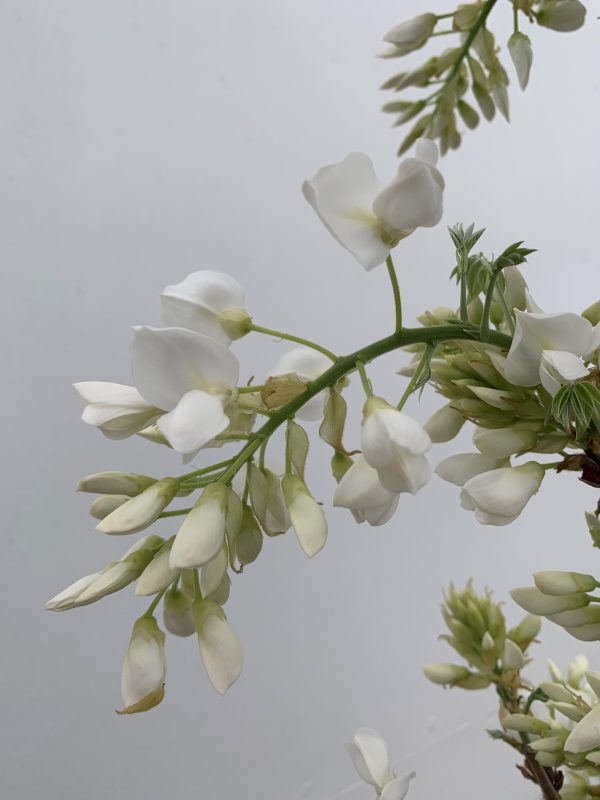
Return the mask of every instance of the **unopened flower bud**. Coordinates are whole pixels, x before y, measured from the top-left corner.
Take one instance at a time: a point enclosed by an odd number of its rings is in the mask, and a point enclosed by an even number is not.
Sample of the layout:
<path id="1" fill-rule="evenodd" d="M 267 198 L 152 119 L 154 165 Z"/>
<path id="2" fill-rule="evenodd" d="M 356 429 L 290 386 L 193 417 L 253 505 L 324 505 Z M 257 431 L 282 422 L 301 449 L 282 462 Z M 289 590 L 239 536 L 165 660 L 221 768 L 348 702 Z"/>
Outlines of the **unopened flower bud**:
<path id="1" fill-rule="evenodd" d="M 425 675 L 431 682 L 435 684 L 452 686 L 461 681 L 469 677 L 472 673 L 465 667 L 450 663 L 432 663 L 424 666 L 424 671 Z"/>
<path id="2" fill-rule="evenodd" d="M 76 491 L 112 495 L 125 495 L 132 497 L 137 495 L 155 483 L 156 479 L 147 476 L 130 473 L 112 471 L 90 474 L 82 478 L 76 487 Z"/>
<path id="3" fill-rule="evenodd" d="M 508 43 L 508 49 L 516 71 L 521 90 L 525 90 L 528 83 L 533 59 L 533 52 L 530 39 L 524 34 L 520 32 L 515 32 L 510 37 Z"/>
<path id="4" fill-rule="evenodd" d="M 229 500 L 227 487 L 220 483 L 212 483 L 205 488 L 201 496 L 192 509 L 187 515 L 176 536 L 171 551 L 170 563 L 175 568 L 184 568 L 199 567 L 213 559 L 219 552 L 223 546 L 225 539 L 226 515 Z"/>
<path id="5" fill-rule="evenodd" d="M 436 14 L 428 13 L 424 13 L 412 19 L 399 24 L 387 32 L 384 37 L 384 41 L 394 45 L 398 55 L 404 55 L 420 48 L 427 42 L 434 30 L 437 20 Z"/>
<path id="6" fill-rule="evenodd" d="M 101 520 L 125 503 L 129 501 L 130 497 L 126 495 L 112 494 L 102 495 L 93 501 L 90 507 L 90 513 L 92 517 Z"/>
<path id="7" fill-rule="evenodd" d="M 562 702 L 553 702 L 552 707 L 568 718 L 573 721 L 578 722 L 585 716 L 586 712 L 579 706 L 572 703 Z"/>
<path id="8" fill-rule="evenodd" d="M 556 736 L 542 738 L 528 744 L 533 750 L 539 753 L 541 752 L 554 753 L 563 751 L 565 741 L 564 737 Z"/>
<path id="9" fill-rule="evenodd" d="M 524 652 L 538 634 L 541 626 L 541 618 L 533 614 L 527 614 L 518 625 L 513 628 L 508 632 L 507 636 L 521 648 Z"/>
<path id="10" fill-rule="evenodd" d="M 532 716 L 518 713 L 514 713 L 503 718 L 503 725 L 505 729 L 518 731 L 524 733 L 529 733 L 537 735 L 541 735 L 550 730 L 550 726 L 545 722 Z"/>
<path id="11" fill-rule="evenodd" d="M 465 417 L 449 404 L 442 407 L 435 412 L 424 425 L 423 427 L 433 443 L 442 443 L 452 440 L 459 433 L 465 422 Z"/>
<path id="12" fill-rule="evenodd" d="M 578 0 L 547 0 L 536 15 L 536 19 L 538 24 L 556 31 L 563 32 L 570 32 L 579 29 L 584 24 L 586 12 L 585 6 Z"/>
<path id="13" fill-rule="evenodd" d="M 249 564 L 256 560 L 262 549 L 263 543 L 263 534 L 251 508 L 248 505 L 244 506 L 242 522 L 240 530 L 235 540 L 235 554 L 241 565 Z"/>
<path id="14" fill-rule="evenodd" d="M 535 445 L 537 437 L 533 431 L 510 428 L 500 428 L 488 429 L 478 428 L 473 436 L 473 443 L 482 454 L 495 459 L 502 459 L 514 454 L 526 451 Z"/>
<path id="15" fill-rule="evenodd" d="M 173 478 L 165 478 L 156 482 L 105 517 L 95 528 L 104 533 L 115 535 L 127 534 L 139 531 L 151 525 L 174 498 L 179 490 L 179 482 Z"/>
<path id="16" fill-rule="evenodd" d="M 583 753 L 600 747 L 600 704 L 598 704 L 577 724 L 568 737 L 564 744 L 564 751 L 572 753 Z"/>
<path id="17" fill-rule="evenodd" d="M 143 616 L 135 622 L 129 646 L 123 666 L 122 679 L 122 692 L 124 708 L 116 713 L 129 714 L 145 711 L 159 704 L 163 700 L 166 669 L 165 651 L 164 647 L 165 635 L 160 629 L 154 617 Z"/>
<path id="18" fill-rule="evenodd" d="M 219 319 L 222 327 L 227 337 L 232 340 L 236 340 L 243 337 L 250 332 L 252 323 L 251 318 L 245 310 L 240 308 L 227 309 L 219 314 Z"/>
<path id="19" fill-rule="evenodd" d="M 511 597 L 517 604 L 530 613 L 542 616 L 546 616 L 573 609 L 586 607 L 589 603 L 588 598 L 583 594 L 577 594 L 557 596 L 546 595 L 536 587 L 519 587 L 510 592 Z"/>
<path id="20" fill-rule="evenodd" d="M 510 670 L 514 670 L 518 671 L 524 667 L 526 662 L 522 651 L 519 646 L 509 639 L 506 639 L 505 644 L 502 661 L 505 668 Z"/>
<path id="21" fill-rule="evenodd" d="M 562 683 L 552 682 L 542 682 L 540 685 L 540 689 L 547 695 L 549 699 L 555 702 L 572 703 L 576 696 Z"/>
<path id="22" fill-rule="evenodd" d="M 241 672 L 243 661 L 242 646 L 237 636 L 229 624 L 222 608 L 214 602 L 208 599 L 194 601 L 192 608 L 192 613 L 196 629 L 202 659 L 211 683 L 218 692 L 223 695 L 237 679 Z"/>
<path id="23" fill-rule="evenodd" d="M 593 591 L 600 585 L 592 575 L 574 572 L 558 571 L 542 571 L 534 574 L 534 582 L 538 589 L 545 594 L 556 596 Z"/>
<path id="24" fill-rule="evenodd" d="M 182 637 L 191 636 L 195 631 L 195 627 L 193 617 L 191 611 L 192 601 L 189 596 L 179 589 L 171 589 L 164 595 L 163 608 L 163 618 L 166 629 L 173 634 Z"/>
<path id="25" fill-rule="evenodd" d="M 227 572 L 228 562 L 228 552 L 224 545 L 215 557 L 201 567 L 200 572 L 200 586 L 203 597 L 206 597 L 218 589 Z"/>
<path id="26" fill-rule="evenodd" d="M 163 591 L 174 581 L 178 574 L 178 569 L 170 567 L 170 553 L 172 545 L 172 540 L 169 540 L 157 553 L 141 575 L 136 584 L 135 594 L 139 596 L 148 596 Z"/>
<path id="27" fill-rule="evenodd" d="M 294 475 L 286 475 L 282 481 L 282 489 L 293 529 L 303 550 L 311 558 L 322 549 L 325 544 L 327 536 L 327 522 L 324 514 L 320 506 L 312 496 L 304 482 L 298 477 Z"/>

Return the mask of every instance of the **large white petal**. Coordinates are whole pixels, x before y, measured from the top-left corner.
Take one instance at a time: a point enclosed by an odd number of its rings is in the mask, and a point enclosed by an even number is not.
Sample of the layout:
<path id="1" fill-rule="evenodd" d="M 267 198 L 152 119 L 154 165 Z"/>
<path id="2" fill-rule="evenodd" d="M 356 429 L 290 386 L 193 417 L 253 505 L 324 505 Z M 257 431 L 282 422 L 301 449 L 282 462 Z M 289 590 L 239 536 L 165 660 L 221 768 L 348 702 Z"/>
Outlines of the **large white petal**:
<path id="1" fill-rule="evenodd" d="M 175 450 L 183 454 L 195 453 L 229 426 L 230 421 L 224 411 L 222 401 L 217 397 L 200 390 L 193 390 L 186 393 L 172 411 L 160 417 L 157 421 L 157 427 Z"/>
<path id="2" fill-rule="evenodd" d="M 379 479 L 384 488 L 393 493 L 400 493 L 404 492 L 415 494 L 428 482 L 431 476 L 431 470 L 427 458 L 423 455 L 416 455 L 405 449 L 396 446 L 394 450 L 394 457 L 388 465 L 377 470 Z"/>
<path id="3" fill-rule="evenodd" d="M 448 457 L 440 462 L 435 469 L 435 473 L 441 478 L 458 486 L 462 486 L 469 480 L 475 476 L 487 471 L 498 468 L 498 460 L 495 458 L 477 453 L 468 453 L 464 454 L 458 454 Z"/>
<path id="4" fill-rule="evenodd" d="M 390 251 L 390 247 L 381 241 L 378 221 L 373 212 L 373 202 L 383 187 L 375 175 L 372 162 L 364 153 L 351 153 L 343 161 L 321 168 L 310 181 L 304 181 L 303 194 L 328 230 L 340 244 L 353 254 L 365 269 L 370 270 L 384 262 Z"/>
<path id="5" fill-rule="evenodd" d="M 562 385 L 573 383 L 588 375 L 589 370 L 584 365 L 580 357 L 569 352 L 556 350 L 544 350 L 541 355 L 540 372 L 540 380 L 545 389 L 553 396 L 559 390 Z"/>
<path id="6" fill-rule="evenodd" d="M 391 228 L 400 232 L 409 232 L 418 227 L 432 227 L 440 221 L 443 211 L 443 179 L 436 169 L 414 158 L 415 168 L 399 170 L 399 175 L 377 197 L 373 206 L 376 215 Z"/>
<path id="7" fill-rule="evenodd" d="M 309 382 L 315 380 L 332 366 L 333 362 L 327 356 L 310 348 L 298 347 L 283 354 L 273 369 L 268 373 L 268 377 L 295 373 L 302 379 Z M 313 421 L 322 418 L 324 411 L 324 404 L 328 395 L 325 389 L 306 402 L 296 415 L 300 420 Z"/>
<path id="8" fill-rule="evenodd" d="M 225 345 L 205 335 L 180 328 L 167 328 L 159 329 L 142 326 L 135 329 L 134 338 L 131 348 L 132 366 L 135 382 L 140 392 L 147 401 L 167 411 L 172 410 L 187 391 L 198 389 L 226 390 L 236 385 L 239 373 L 238 361 Z"/>
<path id="9" fill-rule="evenodd" d="M 410 781 L 415 777 L 416 773 L 414 771 L 402 777 L 397 778 L 386 784 L 380 796 L 379 800 L 404 800 L 408 793 Z"/>
<path id="10" fill-rule="evenodd" d="M 210 270 L 202 270 L 190 274 L 179 284 L 167 286 L 161 295 L 161 317 L 167 326 L 185 328 L 203 333 L 228 345 L 231 340 L 224 332 L 219 319 L 219 313 L 228 309 L 243 308 L 244 302 L 244 293 L 240 284 L 227 274 Z"/>
<path id="11" fill-rule="evenodd" d="M 358 510 L 378 509 L 382 506 L 389 504 L 395 495 L 384 488 L 381 484 L 376 470 L 367 464 L 363 456 L 359 456 L 354 463 L 344 475 L 336 489 L 333 500 L 334 506 Z"/>

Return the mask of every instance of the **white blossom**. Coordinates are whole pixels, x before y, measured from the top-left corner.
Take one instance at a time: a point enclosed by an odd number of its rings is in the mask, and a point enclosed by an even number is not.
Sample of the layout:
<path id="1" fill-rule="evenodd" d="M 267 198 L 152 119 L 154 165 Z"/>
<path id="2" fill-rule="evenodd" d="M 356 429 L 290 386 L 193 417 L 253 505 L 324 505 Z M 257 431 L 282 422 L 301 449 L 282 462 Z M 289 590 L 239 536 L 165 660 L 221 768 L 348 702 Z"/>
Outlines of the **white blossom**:
<path id="1" fill-rule="evenodd" d="M 585 6 L 578 0 L 545 0 L 540 10 L 536 15 L 536 19 L 539 24 L 545 27 L 561 32 L 570 32 L 579 29 L 584 24 L 586 12 Z"/>
<path id="2" fill-rule="evenodd" d="M 498 468 L 503 462 L 493 457 L 479 453 L 464 453 L 450 456 L 440 462 L 435 469 L 435 473 L 444 480 L 462 487 L 466 482 L 475 476 Z"/>
<path id="3" fill-rule="evenodd" d="M 157 427 L 174 449 L 190 458 L 227 428 L 230 422 L 223 405 L 238 381 L 239 367 L 237 360 L 224 344 L 202 334 L 180 328 L 157 329 L 146 327 L 137 327 L 131 349 L 134 379 L 139 390 L 145 399 L 167 412 L 157 419 Z"/>
<path id="4" fill-rule="evenodd" d="M 422 47 L 427 41 L 433 32 L 437 21 L 436 15 L 431 13 L 424 13 L 412 19 L 399 24 L 388 31 L 383 38 L 386 42 L 394 45 L 396 55 L 404 55 Z"/>
<path id="5" fill-rule="evenodd" d="M 193 568 L 202 566 L 215 558 L 222 549 L 225 539 L 226 514 L 228 502 L 228 494 L 227 489 L 222 483 L 212 483 L 204 489 L 201 496 L 192 509 L 186 516 L 176 536 L 171 549 L 170 558 L 170 563 L 173 568 Z"/>
<path id="6" fill-rule="evenodd" d="M 334 238 L 355 256 L 365 269 L 370 270 L 384 262 L 393 247 L 417 227 L 432 227 L 441 219 L 444 181 L 436 166 L 438 155 L 437 146 L 431 140 L 419 139 L 416 145 L 416 156 L 402 161 L 395 178 L 385 187 L 378 181 L 370 158 L 362 153 L 351 153 L 343 161 L 321 168 L 310 181 L 305 181 L 303 188 L 304 195 Z"/>
<path id="7" fill-rule="evenodd" d="M 533 52 L 530 39 L 524 34 L 517 31 L 510 36 L 508 43 L 508 49 L 516 71 L 520 87 L 523 91 L 527 87 L 533 60 Z"/>
<path id="8" fill-rule="evenodd" d="M 479 522 L 483 524 L 500 525 L 507 525 L 517 518 L 529 500 L 539 489 L 545 473 L 543 467 L 536 462 L 531 461 L 517 467 L 503 467 L 485 472 L 470 479 L 463 486 L 460 499 L 462 507 L 474 511 Z"/>
<path id="9" fill-rule="evenodd" d="M 135 622 L 130 642 L 123 666 L 121 686 L 124 708 L 117 713 L 130 714 L 148 710 L 161 702 L 164 696 L 164 686 L 166 671 L 166 664 L 164 644 L 165 636 L 153 617 L 142 617 Z"/>
<path id="10" fill-rule="evenodd" d="M 370 525 L 375 526 L 383 525 L 392 517 L 396 510 L 400 494 L 390 492 L 381 485 L 376 470 L 368 465 L 363 456 L 359 456 L 342 477 L 336 489 L 333 500 L 334 506 L 350 509 L 357 522 L 367 521 Z"/>
<path id="11" fill-rule="evenodd" d="M 282 481 L 282 488 L 291 523 L 298 540 L 304 552 L 311 558 L 319 552 L 326 543 L 327 535 L 327 522 L 324 514 L 320 506 L 310 493 L 303 481 L 295 475 L 286 475 Z"/>
<path id="12" fill-rule="evenodd" d="M 408 793 L 410 781 L 415 777 L 414 771 L 402 777 L 396 777 L 390 769 L 388 756 L 387 745 L 379 732 L 369 728 L 360 728 L 356 732 L 351 743 L 347 744 L 347 749 L 357 772 L 362 780 L 375 788 L 380 800 L 403 800 Z"/>
<path id="13" fill-rule="evenodd" d="M 161 314 L 163 322 L 170 327 L 184 328 L 204 334 L 227 345 L 234 339 L 245 333 L 244 320 L 249 323 L 250 319 L 244 309 L 244 293 L 240 284 L 233 278 L 225 273 L 209 270 L 202 270 L 190 274 L 179 284 L 167 286 L 161 294 Z M 239 335 L 236 337 L 232 324 L 236 315 L 240 321 Z"/>
<path id="14" fill-rule="evenodd" d="M 431 446 L 431 440 L 420 424 L 379 397 L 373 396 L 365 402 L 361 432 L 361 448 L 366 462 L 377 471 L 380 482 L 384 488 L 393 493 L 408 492 L 414 494 L 427 483 L 430 477 L 430 470 L 428 462 L 424 454 Z"/>
<path id="15" fill-rule="evenodd" d="M 102 519 L 95 528 L 101 532 L 114 535 L 119 535 L 137 532 L 151 525 L 176 496 L 179 490 L 179 482 L 172 478 L 165 478 L 154 483 L 139 494 L 131 498 Z"/>

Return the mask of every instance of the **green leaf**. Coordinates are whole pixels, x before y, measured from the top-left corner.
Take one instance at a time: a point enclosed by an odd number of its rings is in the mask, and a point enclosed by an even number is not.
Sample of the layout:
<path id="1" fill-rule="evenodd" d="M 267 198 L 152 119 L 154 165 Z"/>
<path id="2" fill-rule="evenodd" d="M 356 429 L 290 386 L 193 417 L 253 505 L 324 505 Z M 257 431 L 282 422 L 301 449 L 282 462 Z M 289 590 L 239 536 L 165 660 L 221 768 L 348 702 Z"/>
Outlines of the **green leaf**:
<path id="1" fill-rule="evenodd" d="M 586 521 L 587 523 L 589 532 L 592 539 L 593 546 L 600 549 L 600 520 L 596 516 L 596 515 L 590 512 L 585 512 Z"/>

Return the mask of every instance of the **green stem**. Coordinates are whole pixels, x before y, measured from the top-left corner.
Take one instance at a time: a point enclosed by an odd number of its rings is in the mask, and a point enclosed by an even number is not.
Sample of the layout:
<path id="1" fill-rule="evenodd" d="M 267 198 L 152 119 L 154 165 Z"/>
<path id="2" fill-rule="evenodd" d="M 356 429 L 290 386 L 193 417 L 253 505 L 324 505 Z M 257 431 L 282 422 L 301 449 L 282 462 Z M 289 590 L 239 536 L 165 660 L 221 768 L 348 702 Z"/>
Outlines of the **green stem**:
<path id="1" fill-rule="evenodd" d="M 454 17 L 455 12 L 453 11 L 454 12 L 450 12 L 443 14 L 436 15 L 436 17 L 438 21 L 440 20 Z"/>
<path id="2" fill-rule="evenodd" d="M 397 410 L 402 410 L 406 402 L 415 389 L 425 369 L 427 369 L 431 356 L 431 354 L 436 345 L 430 342 L 427 344 L 420 361 L 410 381 L 397 406 Z"/>
<path id="3" fill-rule="evenodd" d="M 518 9 L 517 0 L 513 0 L 513 21 L 514 33 L 518 33 L 519 31 Z"/>
<path id="4" fill-rule="evenodd" d="M 493 301 L 494 291 L 500 270 L 497 270 L 492 272 L 492 273 L 488 287 L 483 309 L 481 322 L 480 323 L 480 338 L 482 342 L 488 341 L 490 334 L 490 317 L 492 301 Z"/>
<path id="5" fill-rule="evenodd" d="M 179 481 L 182 482 L 190 478 L 194 477 L 215 471 L 228 466 L 233 459 L 231 458 L 206 467 L 205 467 L 183 475 L 179 477 Z"/>
<path id="6" fill-rule="evenodd" d="M 430 38 L 438 36 L 443 36 L 445 35 L 456 34 L 460 32 L 452 29 L 447 29 L 449 30 L 438 31 L 440 32 L 435 32 L 431 34 Z"/>
<path id="7" fill-rule="evenodd" d="M 371 382 L 366 371 L 365 365 L 362 360 L 358 360 L 356 363 L 357 370 L 365 393 L 367 397 L 371 397 L 373 394 L 373 390 Z"/>
<path id="8" fill-rule="evenodd" d="M 464 322 L 468 321 L 467 292 L 468 255 L 460 255 L 461 262 L 459 266 L 460 270 L 460 317 Z"/>
<path id="9" fill-rule="evenodd" d="M 340 379 L 356 369 L 359 361 L 363 363 L 369 362 L 384 354 L 391 352 L 407 345 L 422 343 L 437 343 L 449 340 L 479 340 L 478 328 L 470 323 L 461 323 L 415 328 L 405 328 L 399 333 L 395 333 L 362 348 L 346 356 L 339 357 L 329 369 L 308 385 L 306 390 L 284 406 L 276 410 L 270 418 L 256 431 L 222 474 L 220 481 L 228 485 L 237 472 L 256 451 L 285 421 L 293 416 L 310 399 L 325 389 L 335 385 Z M 490 344 L 507 349 L 511 346 L 511 338 L 504 334 L 494 331 L 489 336 Z"/>
<path id="10" fill-rule="evenodd" d="M 191 511 L 193 507 L 182 509 L 164 512 L 160 514 L 158 518 L 168 518 L 187 514 Z"/>
<path id="11" fill-rule="evenodd" d="M 291 448 L 290 433 L 290 421 L 288 418 L 288 424 L 286 429 L 285 440 L 285 474 L 288 475 L 292 474 Z"/>
<path id="12" fill-rule="evenodd" d="M 502 307 L 507 322 L 512 336 L 514 336 L 515 330 L 515 325 L 512 312 L 508 307 L 504 294 L 496 284 L 495 290 L 496 296 Z"/>
<path id="13" fill-rule="evenodd" d="M 193 572 L 194 583 L 195 599 L 197 601 L 202 599 L 202 595 L 200 587 L 199 573 L 199 569 L 194 569 Z"/>
<path id="14" fill-rule="evenodd" d="M 399 334 L 402 329 L 402 307 L 400 291 L 397 275 L 395 269 L 391 255 L 386 258 L 386 264 L 392 288 L 395 307 L 395 332 Z"/>
<path id="15" fill-rule="evenodd" d="M 305 346 L 311 348 L 320 352 L 335 362 L 337 358 L 336 355 L 326 348 L 310 340 L 284 332 L 256 325 L 253 323 L 248 327 L 252 331 L 272 336 L 276 338 L 288 340 Z"/>
<path id="16" fill-rule="evenodd" d="M 265 385 L 251 385 L 247 386 L 237 387 L 238 394 L 251 393 L 255 393 L 259 392 L 265 388 Z"/>
<path id="17" fill-rule="evenodd" d="M 149 618 L 153 616 L 153 614 L 165 593 L 169 587 L 168 587 L 159 592 L 153 600 L 146 611 L 143 616 Z"/>

